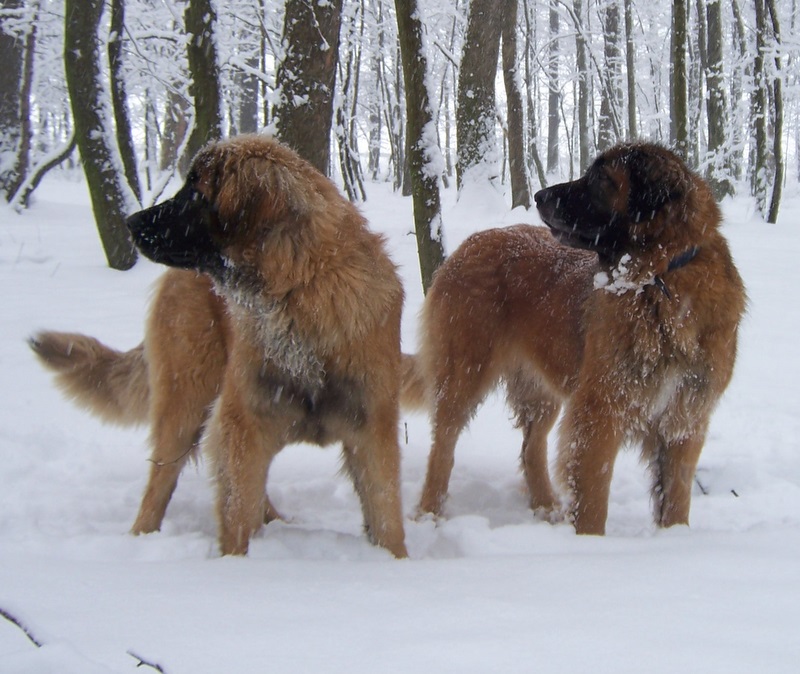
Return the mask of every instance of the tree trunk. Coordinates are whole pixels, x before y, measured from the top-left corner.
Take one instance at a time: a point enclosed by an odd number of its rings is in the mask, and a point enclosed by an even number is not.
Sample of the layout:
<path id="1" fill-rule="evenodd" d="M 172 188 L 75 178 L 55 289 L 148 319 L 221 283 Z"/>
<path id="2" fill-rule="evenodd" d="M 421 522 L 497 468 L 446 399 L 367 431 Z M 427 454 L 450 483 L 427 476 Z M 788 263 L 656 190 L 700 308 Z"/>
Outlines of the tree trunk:
<path id="1" fill-rule="evenodd" d="M 671 142 L 677 152 L 685 157 L 687 149 L 688 137 L 687 80 L 687 64 L 686 60 L 687 46 L 687 9 L 686 0 L 672 0 L 672 28 L 671 59 L 672 71 L 670 80 L 671 104 L 671 121 L 670 136 Z"/>
<path id="2" fill-rule="evenodd" d="M 620 88 L 621 76 L 621 62 L 619 14 L 619 7 L 616 0 L 609 0 L 603 12 L 604 58 L 604 72 L 600 75 L 603 83 L 598 127 L 598 150 L 602 152 L 614 145 L 619 139 L 619 125 L 621 94 Z"/>
<path id="3" fill-rule="evenodd" d="M 560 118 L 560 98 L 558 74 L 559 64 L 559 16 L 555 0 L 550 0 L 549 13 L 549 31 L 550 43 L 548 51 L 547 71 L 548 93 L 548 132 L 547 155 L 547 174 L 553 174 L 558 171 L 559 159 L 559 139 L 558 135 Z"/>
<path id="4" fill-rule="evenodd" d="M 234 78 L 239 87 L 239 105 L 237 119 L 238 133 L 255 133 L 258 129 L 258 97 L 260 81 L 253 73 L 259 70 L 259 56 L 255 54 L 245 59 L 246 70 L 239 70 Z"/>
<path id="5" fill-rule="evenodd" d="M 633 23 L 632 0 L 624 0 L 624 13 L 626 56 L 627 105 L 628 121 L 628 139 L 633 140 L 637 138 L 638 134 L 636 116 L 636 87 L 635 64 L 635 49 L 633 35 Z"/>
<path id="6" fill-rule="evenodd" d="M 65 0 L 65 36 L 64 53 L 65 71 L 77 138 L 91 199 L 95 219 L 109 266 L 122 271 L 133 266 L 137 258 L 136 250 L 131 243 L 124 219 L 136 208 L 135 199 L 123 177 L 123 170 L 117 149 L 114 144 L 113 117 L 101 79 L 100 48 L 98 33 L 104 4 L 103 0 Z"/>
<path id="7" fill-rule="evenodd" d="M 400 48 L 406 95 L 407 133 L 407 150 L 411 179 L 415 227 L 423 290 L 426 294 L 435 271 L 444 259 L 439 182 L 439 177 L 443 170 L 443 163 L 439 149 L 436 145 L 436 135 L 433 112 L 426 83 L 428 75 L 427 55 L 424 47 L 422 22 L 416 0 L 395 0 Z"/>
<path id="8" fill-rule="evenodd" d="M 192 156 L 186 158 L 187 152 L 181 153 L 181 148 L 185 141 L 188 130 L 187 111 L 188 104 L 186 100 L 176 92 L 174 88 L 169 88 L 166 95 L 165 110 L 159 162 L 160 171 L 165 171 L 176 164 L 180 176 L 186 176 Z"/>
<path id="9" fill-rule="evenodd" d="M 519 206 L 530 208 L 530 190 L 526 167 L 524 148 L 524 113 L 518 78 L 517 47 L 517 26 L 518 0 L 506 0 L 502 33 L 502 51 L 503 69 L 508 111 L 508 140 L 509 166 L 512 196 L 512 208 Z"/>
<path id="10" fill-rule="evenodd" d="M 62 147 L 52 153 L 47 157 L 37 166 L 29 172 L 25 180 L 21 183 L 16 192 L 12 194 L 9 200 L 10 205 L 16 210 L 20 211 L 27 206 L 29 198 L 38 186 L 45 175 L 51 170 L 69 158 L 77 145 L 77 140 L 74 131 L 68 142 Z"/>
<path id="11" fill-rule="evenodd" d="M 743 137 L 747 129 L 747 122 L 741 119 L 735 102 L 740 100 L 743 96 L 744 83 L 748 66 L 748 46 L 743 18 L 737 0 L 731 0 L 733 43 L 736 57 L 734 61 L 730 87 L 731 92 L 730 99 L 732 103 L 731 113 L 735 115 L 729 132 L 731 136 L 731 159 L 733 176 L 736 181 L 741 180 L 746 162 L 744 156 L 744 146 Z"/>
<path id="12" fill-rule="evenodd" d="M 355 123 L 359 93 L 361 62 L 361 47 L 364 43 L 364 33 L 365 23 L 363 13 L 359 11 L 358 33 L 355 26 L 356 16 L 349 17 L 345 32 L 345 47 L 348 51 L 344 65 L 343 81 L 340 87 L 340 94 L 336 111 L 335 135 L 337 140 L 340 168 L 345 191 L 350 201 L 366 201 L 367 196 L 364 189 L 362 168 Z"/>
<path id="13" fill-rule="evenodd" d="M 138 174 L 136 156 L 127 104 L 127 95 L 123 71 L 123 34 L 125 23 L 125 0 L 111 0 L 111 32 L 108 44 L 108 51 L 110 71 L 112 101 L 116 130 L 116 137 L 127 181 L 132 191 L 141 204 L 142 192 Z"/>
<path id="14" fill-rule="evenodd" d="M 781 35 L 779 17 L 776 6 L 775 0 L 766 0 L 766 9 L 771 21 L 772 34 L 776 48 L 774 60 L 775 64 L 775 71 L 772 80 L 772 88 L 774 107 L 773 159 L 775 166 L 773 189 L 767 214 L 767 222 L 776 224 L 781 199 L 784 176 L 784 159 L 782 142 L 783 136 L 784 110 L 780 54 L 781 42 Z"/>
<path id="15" fill-rule="evenodd" d="M 584 173 L 592 160 L 590 136 L 591 132 L 589 124 L 589 107 L 591 103 L 589 89 L 590 74 L 588 63 L 588 50 L 584 31 L 583 6 L 583 0 L 573 0 L 573 9 L 576 26 L 576 65 L 578 77 L 578 116 L 579 160 L 580 173 Z"/>
<path id="16" fill-rule="evenodd" d="M 333 111 L 333 96 L 339 52 L 342 0 L 315 3 L 304 0 L 287 0 L 285 8 L 283 41 L 286 46 L 286 55 L 277 70 L 276 81 L 280 97 L 275 113 L 278 137 L 324 174 L 329 174 L 330 156 L 330 139 Z"/>
<path id="17" fill-rule="evenodd" d="M 32 66 L 33 46 L 35 38 L 35 23 L 31 22 L 26 30 L 17 29 L 27 23 L 24 19 L 28 11 L 23 0 L 8 0 L 3 3 L 4 21 L 0 22 L 0 65 L 0 130 L 0 192 L 6 200 L 10 200 L 26 177 L 28 167 L 31 135 L 29 114 L 24 114 L 28 104 Z"/>
<path id="18" fill-rule="evenodd" d="M 487 178 L 493 177 L 497 169 L 498 157 L 495 128 L 495 87 L 502 23 L 504 0 L 471 0 L 458 81 L 457 128 L 457 183 L 460 190 L 467 172 L 478 167 L 486 168 Z"/>
<path id="19" fill-rule="evenodd" d="M 215 33 L 216 27 L 216 14 L 212 0 L 189 0 L 184 15 L 186 30 L 189 36 L 187 54 L 191 79 L 189 91 L 194 100 L 194 124 L 185 152 L 187 158 L 191 158 L 206 144 L 223 136 L 223 123 L 221 111 L 221 97 Z"/>
<path id="20" fill-rule="evenodd" d="M 757 200 L 759 208 L 763 214 L 766 209 L 766 196 L 769 170 L 767 151 L 768 138 L 767 81 L 765 70 L 766 33 L 767 28 L 765 0 L 754 0 L 756 21 L 756 49 L 753 65 L 753 90 L 751 102 L 751 112 L 755 145 L 751 173 L 751 184 L 753 193 Z"/>
<path id="21" fill-rule="evenodd" d="M 721 0 L 709 0 L 706 8 L 707 40 L 706 56 L 707 60 L 706 72 L 707 100 L 706 106 L 708 130 L 708 149 L 710 161 L 708 176 L 711 187 L 717 199 L 733 193 L 733 187 L 730 180 L 730 160 L 728 153 L 726 131 L 729 123 L 725 91 L 725 83 L 723 69 L 723 40 Z"/>

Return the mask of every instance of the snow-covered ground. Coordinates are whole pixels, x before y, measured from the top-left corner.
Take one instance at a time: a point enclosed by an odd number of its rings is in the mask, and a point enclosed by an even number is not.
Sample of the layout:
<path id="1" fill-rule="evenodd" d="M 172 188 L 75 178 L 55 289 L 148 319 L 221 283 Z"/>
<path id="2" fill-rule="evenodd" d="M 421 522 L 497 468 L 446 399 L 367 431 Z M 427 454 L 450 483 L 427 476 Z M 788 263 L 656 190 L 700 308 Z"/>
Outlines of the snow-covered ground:
<path id="1" fill-rule="evenodd" d="M 203 462 L 184 471 L 160 533 L 136 538 L 126 533 L 135 515 L 148 471 L 147 429 L 107 428 L 63 399 L 25 345 L 26 336 L 41 328 L 86 332 L 120 349 L 139 342 L 151 286 L 162 270 L 145 260 L 125 274 L 106 268 L 83 184 L 50 179 L 37 193 L 37 203 L 22 216 L 0 209 L 0 608 L 20 620 L 43 645 L 37 649 L 18 627 L 0 617 L 0 673 L 134 672 L 141 659 L 171 674 L 278 672 L 722 672 L 797 672 L 800 655 L 800 305 L 795 288 L 800 247 L 800 192 L 790 188 L 777 226 L 762 223 L 746 198 L 725 203 L 725 229 L 751 297 L 735 377 L 715 415 L 701 462 L 691 515 L 692 527 L 659 532 L 652 526 L 646 476 L 633 451 L 620 455 L 614 476 L 607 537 L 577 537 L 569 526 L 537 522 L 527 508 L 518 466 L 519 436 L 500 397 L 490 398 L 458 445 L 446 519 L 438 523 L 410 519 L 424 478 L 429 428 L 424 415 L 404 415 L 402 484 L 410 560 L 399 561 L 364 540 L 359 506 L 348 480 L 340 474 L 338 450 L 299 446 L 286 449 L 271 470 L 269 494 L 290 521 L 270 524 L 252 543 L 249 558 L 220 558 L 217 553 L 212 490 Z M 414 349 L 420 294 L 410 202 L 374 184 L 364 210 L 375 228 L 386 233 L 405 279 L 404 348 Z M 472 230 L 536 219 L 535 213 L 509 212 L 501 195 L 475 192 L 458 202 L 448 193 L 444 220 L 450 251 Z"/>

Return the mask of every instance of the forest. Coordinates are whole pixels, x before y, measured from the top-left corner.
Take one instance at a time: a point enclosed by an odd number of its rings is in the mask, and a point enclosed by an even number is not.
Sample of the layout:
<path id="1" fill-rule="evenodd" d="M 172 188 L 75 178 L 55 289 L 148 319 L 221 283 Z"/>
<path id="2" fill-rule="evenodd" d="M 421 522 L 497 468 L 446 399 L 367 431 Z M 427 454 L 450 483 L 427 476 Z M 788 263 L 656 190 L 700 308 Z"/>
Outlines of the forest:
<path id="1" fill-rule="evenodd" d="M 581 174 L 595 154 L 621 140 L 644 139 L 671 145 L 709 179 L 718 197 L 749 191 L 766 221 L 776 221 L 784 184 L 800 179 L 800 18 L 799 0 L 420 0 L 228 0 L 3 0 L 0 20 L 0 191 L 15 210 L 23 210 L 43 175 L 50 169 L 85 171 L 95 215 L 110 267 L 128 269 L 137 259 L 121 225 L 126 215 L 163 197 L 170 180 L 184 173 L 193 154 L 209 140 L 240 133 L 272 132 L 340 184 L 352 201 L 366 199 L 365 181 L 385 181 L 412 197 L 424 286 L 442 257 L 439 190 L 479 179 L 508 185 L 513 206 L 529 206 L 533 190 Z"/>

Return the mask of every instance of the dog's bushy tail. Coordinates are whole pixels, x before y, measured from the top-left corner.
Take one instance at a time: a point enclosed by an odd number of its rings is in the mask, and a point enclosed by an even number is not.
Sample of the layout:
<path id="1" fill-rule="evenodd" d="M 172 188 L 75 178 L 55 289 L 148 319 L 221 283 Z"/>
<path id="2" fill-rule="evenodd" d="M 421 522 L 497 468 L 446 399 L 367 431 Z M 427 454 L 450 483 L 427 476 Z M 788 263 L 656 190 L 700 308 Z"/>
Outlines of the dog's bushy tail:
<path id="1" fill-rule="evenodd" d="M 402 381 L 400 399 L 401 408 L 411 410 L 428 410 L 430 406 L 429 391 L 419 355 L 411 355 L 403 353 L 401 363 Z"/>
<path id="2" fill-rule="evenodd" d="M 132 425 L 147 422 L 149 407 L 148 369 L 143 343 L 127 352 L 117 351 L 106 346 L 94 338 L 79 334 L 45 331 L 32 336 L 27 342 L 45 366 L 55 373 L 56 382 L 63 392 L 79 406 L 91 412 L 107 422 L 123 425 Z"/>

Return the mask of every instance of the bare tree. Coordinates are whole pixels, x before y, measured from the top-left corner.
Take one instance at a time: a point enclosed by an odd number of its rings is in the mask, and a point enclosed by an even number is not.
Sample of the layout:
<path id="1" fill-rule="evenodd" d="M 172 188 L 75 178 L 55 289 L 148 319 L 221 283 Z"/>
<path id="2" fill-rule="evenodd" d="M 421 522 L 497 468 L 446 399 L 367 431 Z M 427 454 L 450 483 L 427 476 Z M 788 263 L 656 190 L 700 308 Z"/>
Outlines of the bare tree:
<path id="1" fill-rule="evenodd" d="M 103 84 L 98 33 L 105 0 L 65 0 L 65 33 L 64 54 L 65 70 L 79 148 L 90 194 L 95 219 L 109 266 L 123 271 L 136 263 L 137 253 L 130 240 L 125 224 L 125 217 L 136 208 L 135 199 L 123 178 L 123 171 L 113 136 L 113 116 Z"/>
<path id="2" fill-rule="evenodd" d="M 529 208 L 531 204 L 529 184 L 524 153 L 524 114 L 518 78 L 517 43 L 517 26 L 518 0 L 506 0 L 506 5 L 502 30 L 502 56 L 504 80 L 507 102 L 509 168 L 512 194 L 512 208 L 519 206 Z"/>
<path id="3" fill-rule="evenodd" d="M 730 179 L 730 160 L 727 155 L 726 128 L 729 124 L 723 67 L 723 36 L 721 6 L 721 0 L 709 0 L 706 9 L 707 42 L 706 57 L 706 72 L 707 100 L 706 104 L 708 133 L 708 148 L 710 163 L 708 171 L 708 177 L 715 195 L 718 199 L 734 192 Z"/>
<path id="4" fill-rule="evenodd" d="M 633 35 L 633 15 L 632 0 L 624 0 L 624 17 L 626 56 L 627 109 L 628 125 L 628 138 L 632 140 L 637 138 L 638 134 L 636 116 L 636 86 L 635 63 L 635 47 Z"/>
<path id="5" fill-rule="evenodd" d="M 598 150 L 603 152 L 619 140 L 621 134 L 618 119 L 622 96 L 620 91 L 621 71 L 620 29 L 619 5 L 616 0 L 608 0 L 602 14 L 602 19 L 604 43 L 604 69 L 601 75 L 602 89 L 599 121 L 598 126 Z"/>
<path id="6" fill-rule="evenodd" d="M 194 101 L 194 124 L 186 149 L 186 156 L 191 159 L 206 143 L 220 138 L 223 133 L 219 71 L 215 34 L 216 24 L 216 13 L 212 0 L 189 0 L 184 13 L 186 30 L 189 35 L 187 52 L 191 81 L 189 89 Z"/>
<path id="7" fill-rule="evenodd" d="M 142 192 L 137 169 L 136 155 L 127 103 L 127 94 L 125 80 L 123 73 L 123 36 L 125 25 L 125 0 L 111 0 L 111 13 L 110 34 L 108 44 L 108 53 L 110 70 L 112 103 L 113 107 L 117 142 L 123 165 L 126 178 L 131 189 L 140 203 L 142 198 Z"/>
<path id="8" fill-rule="evenodd" d="M 765 0 L 754 0 L 756 23 L 756 48 L 753 61 L 753 92 L 751 96 L 751 116 L 755 141 L 751 166 L 751 188 L 762 212 L 766 212 L 767 187 L 769 179 L 768 150 L 768 86 L 765 68 L 765 54 L 767 47 L 767 20 Z"/>
<path id="9" fill-rule="evenodd" d="M 678 152 L 685 155 L 688 143 L 687 78 L 687 7 L 686 0 L 672 0 L 672 26 L 670 96 L 670 140 Z"/>
<path id="10" fill-rule="evenodd" d="M 457 183 L 460 190 L 467 171 L 480 165 L 491 166 L 496 162 L 497 154 L 495 127 L 495 86 L 501 34 L 504 0 L 471 0 L 466 33 L 459 70 L 457 116 Z"/>
<path id="11" fill-rule="evenodd" d="M 423 290 L 426 294 L 435 271 L 444 259 L 439 181 L 443 166 L 436 142 L 436 133 L 433 122 L 434 117 L 426 82 L 428 73 L 428 61 L 423 38 L 423 26 L 416 0 L 395 0 L 399 39 L 406 95 L 407 133 L 407 153 L 410 167 L 415 227 Z"/>
<path id="12" fill-rule="evenodd" d="M 22 0 L 7 0 L 3 3 L 0 18 L 0 84 L 0 179 L 0 190 L 7 201 L 11 199 L 25 178 L 28 170 L 31 136 L 29 102 L 36 24 Z"/>
<path id="13" fill-rule="evenodd" d="M 549 9 L 549 28 L 550 42 L 548 52 L 547 68 L 548 96 L 548 115 L 547 174 L 557 173 L 559 161 L 559 148 L 560 98 L 558 73 L 559 69 L 559 17 L 556 0 L 550 0 Z"/>
<path id="14" fill-rule="evenodd" d="M 578 98 L 577 102 L 578 114 L 579 169 L 581 173 L 587 169 L 591 161 L 591 150 L 589 118 L 589 106 L 591 105 L 589 89 L 590 74 L 588 60 L 588 52 L 584 21 L 584 7 L 583 0 L 573 0 L 573 16 L 575 24 L 576 54 L 576 63 L 578 82 Z"/>
<path id="15" fill-rule="evenodd" d="M 305 0 L 287 0 L 285 8 L 283 40 L 286 46 L 286 54 L 278 68 L 276 86 L 281 95 L 275 111 L 278 136 L 325 175 L 329 174 L 330 156 L 330 137 L 332 124 L 334 87 L 339 56 L 340 29 L 342 14 L 342 0 L 332 0 L 318 3 Z"/>
<path id="16" fill-rule="evenodd" d="M 770 223 L 776 223 L 781 200 L 784 175 L 783 133 L 784 113 L 780 50 L 781 44 L 781 32 L 778 12 L 776 7 L 775 0 L 765 0 L 765 8 L 769 17 L 769 26 L 775 46 L 774 69 L 771 85 L 772 97 L 774 110 L 773 131 L 773 143 L 772 152 L 775 165 L 773 187 L 766 219 Z"/>

